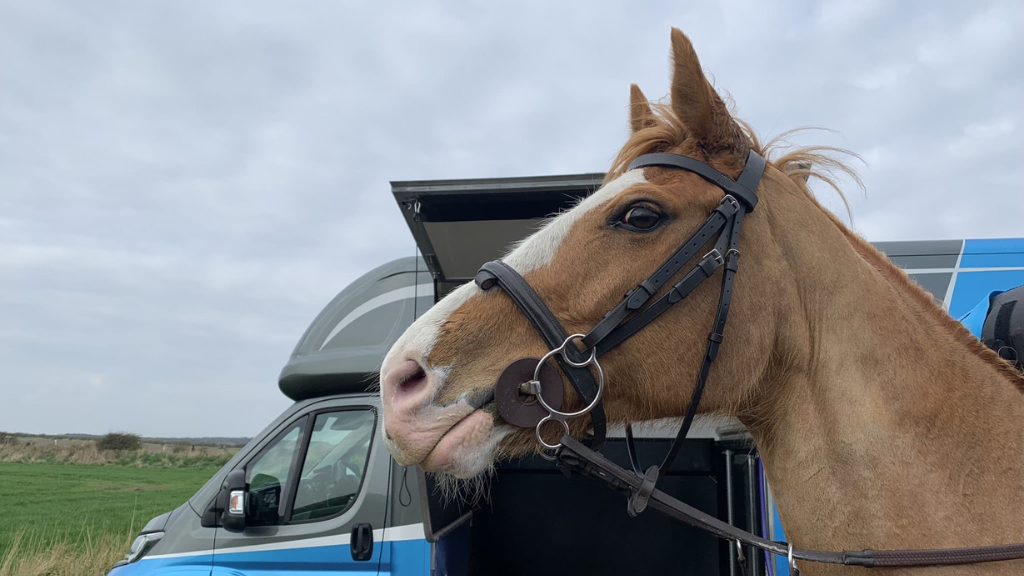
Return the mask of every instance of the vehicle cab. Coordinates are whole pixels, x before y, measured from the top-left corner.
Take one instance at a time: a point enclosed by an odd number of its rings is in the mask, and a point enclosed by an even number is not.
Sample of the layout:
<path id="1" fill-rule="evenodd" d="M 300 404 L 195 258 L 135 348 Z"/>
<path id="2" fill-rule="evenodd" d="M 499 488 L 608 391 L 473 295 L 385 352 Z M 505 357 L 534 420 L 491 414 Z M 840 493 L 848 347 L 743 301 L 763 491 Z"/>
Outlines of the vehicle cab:
<path id="1" fill-rule="evenodd" d="M 390 344 L 413 320 L 418 304 L 425 310 L 434 300 L 426 268 L 410 257 L 380 266 L 346 288 L 321 312 L 301 339 L 280 376 L 279 389 L 296 402 L 254 438 L 186 503 L 148 523 L 124 560 L 111 572 L 111 576 L 191 574 L 428 574 L 430 546 L 425 541 L 416 475 L 394 464 L 382 442 L 379 396 L 374 392 L 377 366 Z"/>

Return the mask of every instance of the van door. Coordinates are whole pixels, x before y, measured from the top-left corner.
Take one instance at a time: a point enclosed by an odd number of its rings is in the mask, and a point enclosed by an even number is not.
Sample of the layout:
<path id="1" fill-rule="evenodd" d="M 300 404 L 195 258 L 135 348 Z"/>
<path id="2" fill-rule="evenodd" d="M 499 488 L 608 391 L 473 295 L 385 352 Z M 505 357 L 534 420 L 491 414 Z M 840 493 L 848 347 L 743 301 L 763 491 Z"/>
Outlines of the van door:
<path id="1" fill-rule="evenodd" d="M 237 532 L 218 527 L 214 545 L 213 575 L 378 574 L 381 555 L 380 535 L 384 526 L 390 459 L 381 441 L 379 415 L 375 397 L 362 397 L 317 403 L 280 426 L 255 455 L 237 466 L 244 470 L 248 488 L 245 529 Z M 367 547 L 365 556 L 357 559 L 350 538 Z"/>

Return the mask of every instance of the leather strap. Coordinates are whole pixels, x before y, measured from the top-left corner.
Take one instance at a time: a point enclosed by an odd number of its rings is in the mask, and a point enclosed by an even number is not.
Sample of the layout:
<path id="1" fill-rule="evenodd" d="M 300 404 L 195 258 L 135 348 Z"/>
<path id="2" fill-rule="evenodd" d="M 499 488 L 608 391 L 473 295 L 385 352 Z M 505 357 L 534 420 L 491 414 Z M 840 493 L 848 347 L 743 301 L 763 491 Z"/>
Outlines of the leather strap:
<path id="1" fill-rule="evenodd" d="M 501 287 L 530 321 L 551 350 L 559 346 L 569 337 L 568 333 L 543 301 L 521 275 L 503 261 L 493 261 L 483 264 L 475 279 L 475 283 L 483 290 L 488 290 L 496 285 Z M 589 369 L 572 367 L 560 354 L 556 359 L 563 372 L 569 377 L 570 382 L 586 407 L 596 398 L 598 388 L 597 382 Z M 590 441 L 592 447 L 597 448 L 604 442 L 607 431 L 606 417 L 601 402 L 589 412 L 594 431 Z M 582 363 L 588 356 L 573 346 L 566 346 L 566 352 L 574 363 Z"/>
<path id="2" fill-rule="evenodd" d="M 711 366 L 717 357 L 720 346 L 724 338 L 724 332 L 730 308 L 734 282 L 740 255 L 738 247 L 743 212 L 739 212 L 731 223 L 731 230 L 723 233 L 723 238 L 728 238 L 728 246 L 716 319 L 709 335 L 705 354 L 683 422 L 658 471 L 664 470 L 674 461 L 688 432 L 691 427 L 704 391 Z"/>
<path id="3" fill-rule="evenodd" d="M 746 204 L 747 211 L 752 211 L 756 206 L 758 198 L 755 192 L 766 165 L 765 159 L 752 150 L 748 154 L 744 169 L 739 178 L 735 181 L 711 166 L 692 158 L 676 154 L 666 153 L 655 153 L 642 155 L 629 164 L 628 170 L 650 166 L 670 167 L 679 168 L 697 174 L 732 195 Z"/>
<path id="4" fill-rule="evenodd" d="M 670 290 L 649 306 L 624 323 L 617 323 L 599 339 L 599 330 L 608 318 L 599 323 L 584 339 L 584 344 L 596 343 L 599 356 L 614 348 L 653 321 L 675 304 L 686 298 L 691 292 L 725 263 L 726 241 L 727 237 L 723 234 L 712 250 Z M 704 245 L 702 244 L 681 255 L 687 257 L 684 263 Z M 727 227 L 731 219 L 722 224 Z M 686 246 L 693 244 L 688 242 Z"/>
<path id="5" fill-rule="evenodd" d="M 582 341 L 588 349 L 598 346 L 598 354 L 606 352 L 651 321 L 664 310 L 655 313 L 647 312 L 646 320 L 630 332 L 616 337 L 614 344 L 601 344 L 620 324 L 629 314 L 639 309 L 652 297 L 704 246 L 727 225 L 729 221 L 740 209 L 739 204 L 731 197 L 726 197 L 697 230 L 687 238 L 673 254 L 659 267 L 657 271 L 627 293 L 621 302 L 590 330 Z M 660 306 L 668 307 L 663 302 Z M 683 296 L 674 301 L 681 300 Z"/>
<path id="6" fill-rule="evenodd" d="M 750 545 L 773 554 L 785 557 L 792 551 L 793 558 L 812 562 L 867 567 L 915 567 L 960 565 L 1020 559 L 1024 559 L 1024 544 L 1013 544 L 943 549 L 899 550 L 823 551 L 791 547 L 788 543 L 769 540 L 731 525 L 678 500 L 660 490 L 651 487 L 648 475 L 629 472 L 565 434 L 560 440 L 562 447 L 558 455 L 560 467 L 566 472 L 575 472 L 600 479 L 615 490 L 625 490 L 634 495 L 647 494 L 646 506 L 660 511 L 671 517 L 725 540 Z M 626 511 L 633 512 L 634 504 L 631 499 Z"/>

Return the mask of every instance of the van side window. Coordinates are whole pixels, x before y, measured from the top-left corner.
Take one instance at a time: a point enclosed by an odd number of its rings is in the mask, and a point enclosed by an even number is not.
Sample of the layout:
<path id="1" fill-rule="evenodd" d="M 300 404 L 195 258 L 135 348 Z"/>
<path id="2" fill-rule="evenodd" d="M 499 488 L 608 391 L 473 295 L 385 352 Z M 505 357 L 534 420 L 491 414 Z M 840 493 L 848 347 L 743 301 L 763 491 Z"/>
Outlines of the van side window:
<path id="1" fill-rule="evenodd" d="M 307 419 L 304 417 L 284 431 L 247 466 L 247 481 L 249 485 L 249 495 L 246 514 L 246 524 L 252 526 L 269 526 L 281 523 L 280 513 L 283 507 L 282 502 L 288 493 L 288 483 L 303 428 Z"/>
<path id="2" fill-rule="evenodd" d="M 351 506 L 357 496 L 366 468 L 375 425 L 375 413 L 366 409 L 359 409 L 317 414 L 301 471 L 291 518 L 292 522 L 312 521 L 341 514 Z"/>

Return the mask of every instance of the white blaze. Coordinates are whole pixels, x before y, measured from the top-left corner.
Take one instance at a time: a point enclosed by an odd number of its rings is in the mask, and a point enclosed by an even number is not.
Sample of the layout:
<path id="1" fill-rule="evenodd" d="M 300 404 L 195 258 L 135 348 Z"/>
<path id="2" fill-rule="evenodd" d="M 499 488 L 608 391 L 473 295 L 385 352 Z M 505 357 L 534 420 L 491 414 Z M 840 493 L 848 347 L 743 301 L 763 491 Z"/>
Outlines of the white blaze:
<path id="1" fill-rule="evenodd" d="M 519 243 L 503 260 L 522 275 L 539 268 L 550 261 L 568 235 L 573 224 L 583 217 L 590 210 L 617 196 L 627 189 L 635 185 L 646 182 L 641 168 L 627 172 L 604 186 L 570 210 L 553 219 L 543 228 Z"/>
<path id="2" fill-rule="evenodd" d="M 551 220 L 547 225 L 518 244 L 503 260 L 522 275 L 540 267 L 549 262 L 567 236 L 573 224 L 589 211 L 614 198 L 630 187 L 646 182 L 641 168 L 627 172 L 603 187 L 571 209 Z M 382 365 L 387 366 L 394 355 L 416 353 L 422 356 L 416 360 L 425 360 L 433 346 L 441 327 L 452 313 L 474 296 L 483 292 L 472 282 L 468 282 L 451 292 L 411 325 L 392 347 Z M 430 367 L 444 371 L 447 367 Z"/>

